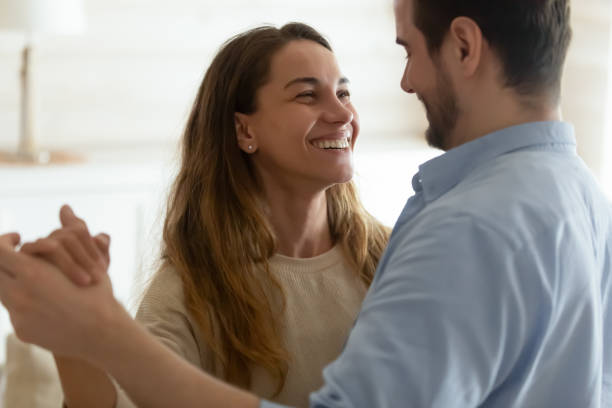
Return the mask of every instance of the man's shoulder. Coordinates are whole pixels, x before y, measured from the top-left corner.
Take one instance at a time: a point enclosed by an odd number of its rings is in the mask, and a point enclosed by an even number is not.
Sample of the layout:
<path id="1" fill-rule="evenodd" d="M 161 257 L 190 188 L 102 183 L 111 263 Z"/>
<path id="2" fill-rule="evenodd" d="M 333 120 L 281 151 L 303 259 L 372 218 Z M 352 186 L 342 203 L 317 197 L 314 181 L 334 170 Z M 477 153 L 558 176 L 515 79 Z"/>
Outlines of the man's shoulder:
<path id="1" fill-rule="evenodd" d="M 476 227 L 486 232 L 488 238 L 506 242 L 511 246 L 521 246 L 526 238 L 557 226 L 580 211 L 587 212 L 590 200 L 594 200 L 598 195 L 595 183 L 591 180 L 587 170 L 583 169 L 581 163 L 567 156 L 543 154 L 537 151 L 528 151 L 507 154 L 476 168 L 455 186 L 435 200 L 426 204 L 425 208 L 404 227 L 404 234 L 429 234 L 433 231 L 440 231 L 441 239 L 445 237 L 450 239 Z"/>

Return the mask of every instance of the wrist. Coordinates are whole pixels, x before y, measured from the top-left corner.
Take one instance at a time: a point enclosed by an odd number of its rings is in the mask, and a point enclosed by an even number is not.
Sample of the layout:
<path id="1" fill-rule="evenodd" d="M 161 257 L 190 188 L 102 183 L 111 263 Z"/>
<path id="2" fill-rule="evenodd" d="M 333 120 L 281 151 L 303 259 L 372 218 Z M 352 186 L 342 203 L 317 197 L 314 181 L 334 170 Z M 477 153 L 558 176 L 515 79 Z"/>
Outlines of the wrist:
<path id="1" fill-rule="evenodd" d="M 112 300 L 99 309 L 96 318 L 92 319 L 89 326 L 89 335 L 87 336 L 91 341 L 85 343 L 80 353 L 80 357 L 99 367 L 103 368 L 110 361 L 117 358 L 118 349 L 121 345 L 122 341 L 128 333 L 131 327 L 136 324 L 130 315 L 118 301 L 113 298 Z"/>

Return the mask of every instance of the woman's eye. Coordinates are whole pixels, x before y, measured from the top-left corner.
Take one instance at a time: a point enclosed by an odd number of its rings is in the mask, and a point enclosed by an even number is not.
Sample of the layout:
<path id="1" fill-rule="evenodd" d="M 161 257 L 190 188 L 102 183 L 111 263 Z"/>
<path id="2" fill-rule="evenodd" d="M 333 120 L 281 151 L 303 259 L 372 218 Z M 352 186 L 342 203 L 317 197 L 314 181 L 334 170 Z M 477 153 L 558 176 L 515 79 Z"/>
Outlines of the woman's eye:
<path id="1" fill-rule="evenodd" d="M 302 99 L 314 98 L 315 96 L 314 92 L 310 91 L 307 91 L 300 93 L 295 97 Z"/>

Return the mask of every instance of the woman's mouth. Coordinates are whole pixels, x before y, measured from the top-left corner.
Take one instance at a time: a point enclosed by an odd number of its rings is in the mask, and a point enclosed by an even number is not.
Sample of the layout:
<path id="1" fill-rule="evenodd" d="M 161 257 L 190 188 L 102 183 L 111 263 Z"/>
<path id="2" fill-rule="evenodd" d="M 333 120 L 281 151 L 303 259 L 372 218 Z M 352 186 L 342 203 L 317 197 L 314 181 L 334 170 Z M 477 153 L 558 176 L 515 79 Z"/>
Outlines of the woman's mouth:
<path id="1" fill-rule="evenodd" d="M 348 137 L 337 139 L 318 139 L 311 142 L 314 147 L 321 149 L 329 150 L 334 149 L 345 149 L 350 147 L 350 138 Z"/>

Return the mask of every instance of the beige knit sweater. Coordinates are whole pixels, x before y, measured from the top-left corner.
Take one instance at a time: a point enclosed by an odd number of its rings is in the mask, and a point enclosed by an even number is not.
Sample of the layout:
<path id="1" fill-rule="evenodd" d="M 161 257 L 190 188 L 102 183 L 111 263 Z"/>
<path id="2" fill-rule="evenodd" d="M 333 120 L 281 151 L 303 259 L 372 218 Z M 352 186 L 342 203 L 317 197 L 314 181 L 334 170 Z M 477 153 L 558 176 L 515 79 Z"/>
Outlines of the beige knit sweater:
<path id="1" fill-rule="evenodd" d="M 254 366 L 251 391 L 258 396 L 283 404 L 298 407 L 308 407 L 308 394 L 322 386 L 322 369 L 339 355 L 359 310 L 366 291 L 365 286 L 349 266 L 340 247 L 336 246 L 326 253 L 313 258 L 299 259 L 276 255 L 270 261 L 271 271 L 278 279 L 286 294 L 286 310 L 282 324 L 285 343 L 291 359 L 285 385 L 279 395 L 272 397 L 277 384 L 265 370 Z M 153 279 L 141 302 L 136 319 L 161 341 L 189 362 L 216 376 L 221 373 L 213 372 L 210 362 L 211 357 L 198 326 L 185 308 L 181 279 L 172 269 L 160 270 Z M 117 408 L 134 407 L 123 391 L 119 390 Z"/>

